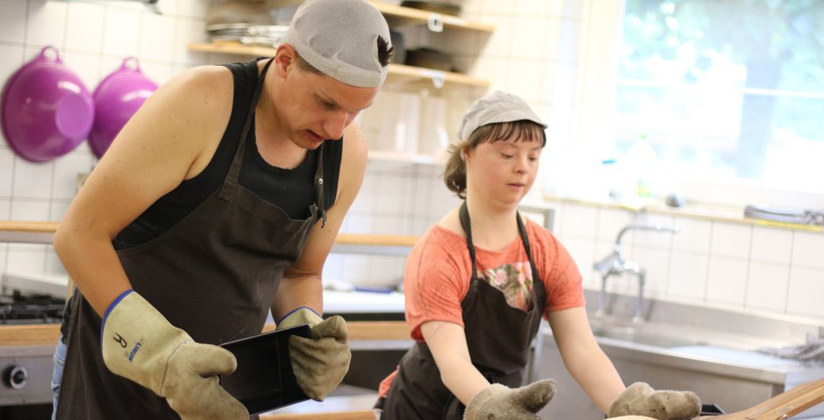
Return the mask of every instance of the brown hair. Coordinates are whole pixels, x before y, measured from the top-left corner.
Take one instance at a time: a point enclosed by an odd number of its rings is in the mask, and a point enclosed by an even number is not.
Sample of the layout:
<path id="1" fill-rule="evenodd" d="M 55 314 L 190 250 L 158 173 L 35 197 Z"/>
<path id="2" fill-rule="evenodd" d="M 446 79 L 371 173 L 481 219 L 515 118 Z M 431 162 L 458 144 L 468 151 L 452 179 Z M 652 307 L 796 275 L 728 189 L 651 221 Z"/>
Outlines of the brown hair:
<path id="1" fill-rule="evenodd" d="M 382 67 L 386 67 L 390 62 L 395 50 L 393 46 L 389 46 L 388 42 L 381 36 L 378 36 L 377 40 L 378 54 L 378 60 Z M 297 64 L 299 69 L 317 74 L 323 75 L 324 73 L 310 64 L 298 54 L 296 54 L 297 58 Z"/>
<path id="2" fill-rule="evenodd" d="M 444 172 L 444 181 L 448 189 L 454 192 L 461 198 L 466 198 L 466 164 L 461 152 L 466 149 L 474 150 L 479 144 L 486 142 L 492 143 L 512 138 L 516 141 L 534 141 L 540 139 L 542 148 L 546 143 L 546 135 L 543 126 L 530 120 L 520 120 L 515 122 L 495 123 L 482 126 L 477 129 L 466 139 L 455 144 L 450 145 L 448 150 L 449 156 Z"/>

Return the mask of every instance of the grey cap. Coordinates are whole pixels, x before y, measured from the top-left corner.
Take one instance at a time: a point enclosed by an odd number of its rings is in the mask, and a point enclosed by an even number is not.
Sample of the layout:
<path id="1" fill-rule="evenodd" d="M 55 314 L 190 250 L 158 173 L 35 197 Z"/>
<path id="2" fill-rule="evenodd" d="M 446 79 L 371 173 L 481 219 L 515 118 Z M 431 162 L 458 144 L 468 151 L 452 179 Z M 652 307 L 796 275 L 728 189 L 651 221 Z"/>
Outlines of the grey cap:
<path id="1" fill-rule="evenodd" d="M 496 91 L 477 100 L 471 105 L 462 118 L 458 134 L 460 141 L 467 140 L 473 132 L 480 127 L 489 124 L 511 122 L 522 120 L 528 120 L 536 123 L 546 129 L 547 125 L 540 120 L 540 119 L 523 99 L 515 95 L 498 91 Z"/>
<path id="2" fill-rule="evenodd" d="M 391 46 L 391 41 L 389 29 L 386 20 L 376 8 L 362 0 L 307 0 L 299 6 L 282 41 L 293 46 L 297 52 L 304 60 L 317 69 L 341 82 L 354 86 L 372 88 L 381 86 L 386 77 L 388 67 L 382 67 L 378 59 L 377 39 L 379 35 Z"/>

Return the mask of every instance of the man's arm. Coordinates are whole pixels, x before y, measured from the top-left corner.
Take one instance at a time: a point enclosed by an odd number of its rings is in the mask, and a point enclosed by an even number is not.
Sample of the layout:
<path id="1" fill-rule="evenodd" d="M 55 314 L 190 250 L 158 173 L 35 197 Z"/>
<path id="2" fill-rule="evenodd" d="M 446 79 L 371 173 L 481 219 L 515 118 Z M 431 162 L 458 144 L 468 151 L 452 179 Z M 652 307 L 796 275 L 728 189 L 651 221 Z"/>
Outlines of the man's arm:
<path id="1" fill-rule="evenodd" d="M 617 371 L 611 362 L 598 345 L 591 331 L 584 306 L 549 312 L 549 321 L 566 368 L 587 393 L 592 401 L 606 414 L 612 402 L 625 388 L 623 383 Z"/>
<path id="2" fill-rule="evenodd" d="M 191 69 L 172 79 L 155 92 L 123 128 L 76 196 L 55 235 L 54 246 L 69 275 L 98 314 L 102 315 L 113 300 L 131 286 L 111 243 L 114 236 L 135 219 L 160 197 L 173 189 L 185 179 L 192 177 L 206 166 L 221 138 L 231 112 L 233 84 L 229 70 L 223 67 L 211 66 Z"/>
<path id="3" fill-rule="evenodd" d="M 314 226 L 306 242 L 305 247 L 298 261 L 286 270 L 271 307 L 273 318 L 277 321 L 296 308 L 306 306 L 321 314 L 323 309 L 322 294 L 322 272 L 325 261 L 334 243 L 347 211 L 355 199 L 362 183 L 365 171 L 367 158 L 367 149 L 365 141 L 356 123 L 352 122 L 344 131 L 344 142 L 336 202 L 327 212 L 327 220 L 324 227 L 321 220 Z"/>

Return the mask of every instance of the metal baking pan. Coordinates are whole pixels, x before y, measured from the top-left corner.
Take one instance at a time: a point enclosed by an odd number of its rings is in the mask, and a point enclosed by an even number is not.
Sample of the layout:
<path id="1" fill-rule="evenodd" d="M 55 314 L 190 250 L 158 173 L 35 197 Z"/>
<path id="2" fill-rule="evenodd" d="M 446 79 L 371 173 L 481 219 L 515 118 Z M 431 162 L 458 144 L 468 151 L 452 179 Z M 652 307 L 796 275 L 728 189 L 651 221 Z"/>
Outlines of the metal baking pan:
<path id="1" fill-rule="evenodd" d="M 220 376 L 220 383 L 228 392 L 245 406 L 251 415 L 273 410 L 309 399 L 297 383 L 291 364 L 289 353 L 288 338 L 293 335 L 304 337 L 310 337 L 310 328 L 306 325 L 265 333 L 225 343 L 219 345 L 234 354 L 237 360 L 237 369 L 233 374 Z"/>

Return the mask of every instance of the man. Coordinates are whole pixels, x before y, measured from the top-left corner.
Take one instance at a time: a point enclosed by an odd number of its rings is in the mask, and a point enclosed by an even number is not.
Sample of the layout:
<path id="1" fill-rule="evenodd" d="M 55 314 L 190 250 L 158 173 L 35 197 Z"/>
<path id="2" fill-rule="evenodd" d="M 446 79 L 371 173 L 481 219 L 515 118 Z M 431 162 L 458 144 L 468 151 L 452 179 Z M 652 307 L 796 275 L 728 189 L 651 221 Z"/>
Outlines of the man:
<path id="1" fill-rule="evenodd" d="M 260 333 L 270 308 L 279 328 L 310 324 L 311 339 L 291 338 L 292 365 L 300 386 L 312 399 L 321 400 L 342 381 L 350 360 L 345 323 L 339 316 L 322 321 L 322 267 L 345 215 L 363 180 L 367 146 L 353 118 L 371 104 L 384 80 L 392 50 L 388 27 L 381 13 L 362 0 L 309 0 L 299 7 L 273 59 L 190 69 L 167 83 L 150 98 L 122 130 L 71 205 L 54 239 L 55 249 L 77 288 L 69 303 L 63 332 L 66 348 L 64 370 L 55 369 L 56 418 L 111 419 L 248 419 L 247 409 L 219 386 L 216 375 L 233 373 L 237 363 L 232 354 L 215 345 Z"/>

